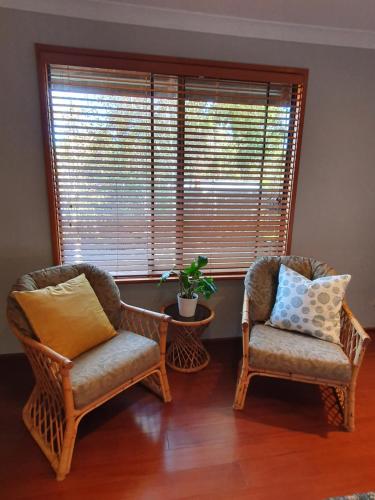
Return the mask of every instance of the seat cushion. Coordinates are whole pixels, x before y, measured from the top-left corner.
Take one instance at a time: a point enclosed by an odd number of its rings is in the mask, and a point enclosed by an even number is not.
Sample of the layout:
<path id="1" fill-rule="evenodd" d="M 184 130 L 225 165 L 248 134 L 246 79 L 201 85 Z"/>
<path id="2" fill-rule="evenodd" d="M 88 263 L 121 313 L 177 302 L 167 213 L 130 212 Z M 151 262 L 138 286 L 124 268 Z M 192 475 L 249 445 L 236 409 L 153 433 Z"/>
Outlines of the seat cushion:
<path id="1" fill-rule="evenodd" d="M 74 359 L 73 366 L 70 372 L 75 407 L 79 409 L 91 403 L 127 381 L 152 367 L 160 361 L 160 351 L 159 346 L 155 341 L 128 331 L 120 330 L 116 336 L 104 343 L 90 350 Z"/>
<path id="2" fill-rule="evenodd" d="M 342 349 L 339 345 L 312 337 L 275 328 L 261 324 L 255 324 L 251 331 L 249 346 L 249 363 L 252 369 L 257 368 L 263 370 L 293 374 L 345 383 L 350 381 L 352 372 L 350 362 Z"/>

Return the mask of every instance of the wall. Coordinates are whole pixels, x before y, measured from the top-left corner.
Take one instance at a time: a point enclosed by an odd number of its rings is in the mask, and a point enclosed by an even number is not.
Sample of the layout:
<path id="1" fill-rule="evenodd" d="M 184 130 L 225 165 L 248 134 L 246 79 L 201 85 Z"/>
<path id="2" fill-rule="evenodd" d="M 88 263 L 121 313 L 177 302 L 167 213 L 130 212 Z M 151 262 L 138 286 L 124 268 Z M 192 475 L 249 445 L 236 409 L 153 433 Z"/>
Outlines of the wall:
<path id="1" fill-rule="evenodd" d="M 34 47 L 35 42 L 60 45 L 251 63 L 306 67 L 310 69 L 310 76 L 294 230 L 292 252 L 325 260 L 341 271 L 353 274 L 347 299 L 365 326 L 375 326 L 374 248 L 375 244 L 374 217 L 375 159 L 375 101 L 373 97 L 375 70 L 375 52 L 366 50 L 280 42 L 164 30 L 43 15 L 0 8 L 0 149 L 1 153 L 0 204 L 0 354 L 19 350 L 18 342 L 10 335 L 5 318 L 5 299 L 11 285 L 20 274 L 52 264 L 51 252 Z M 241 282 L 233 280 L 219 282 L 220 291 L 211 303 L 217 310 L 217 321 L 209 328 L 208 336 L 226 337 L 239 334 L 242 288 Z M 136 305 L 158 309 L 162 303 L 173 299 L 174 291 L 171 285 L 159 290 L 154 284 L 125 285 L 121 291 L 125 300 Z"/>

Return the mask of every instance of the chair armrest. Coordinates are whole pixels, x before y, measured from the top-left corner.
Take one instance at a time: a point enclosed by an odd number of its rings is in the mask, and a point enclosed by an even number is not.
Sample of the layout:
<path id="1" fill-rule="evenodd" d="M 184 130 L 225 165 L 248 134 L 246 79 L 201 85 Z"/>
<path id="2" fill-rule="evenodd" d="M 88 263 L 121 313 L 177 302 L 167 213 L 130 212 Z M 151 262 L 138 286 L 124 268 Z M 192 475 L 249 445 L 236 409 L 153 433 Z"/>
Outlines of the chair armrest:
<path id="1" fill-rule="evenodd" d="M 340 339 L 345 353 L 350 360 L 353 366 L 360 366 L 366 347 L 370 341 L 370 337 L 364 330 L 358 321 L 354 316 L 347 304 L 344 302 L 341 312 L 341 324 Z"/>
<path id="2" fill-rule="evenodd" d="M 24 335 L 16 334 L 18 338 L 24 346 L 26 353 L 30 352 L 36 352 L 40 355 L 59 365 L 62 368 L 68 369 L 68 370 L 72 368 L 73 362 L 68 358 L 58 353 L 52 349 L 45 345 L 35 340 Z"/>
<path id="3" fill-rule="evenodd" d="M 160 313 L 140 308 L 121 302 L 121 313 L 120 328 L 128 330 L 156 341 L 160 346 L 161 355 L 165 354 L 168 324 L 171 320 L 171 317 L 165 314 Z"/>
<path id="4" fill-rule="evenodd" d="M 250 306 L 250 300 L 245 289 L 243 300 L 242 317 L 242 339 L 243 357 L 244 361 L 247 361 L 249 354 L 249 339 L 250 335 L 251 323 L 249 312 Z"/>
<path id="5" fill-rule="evenodd" d="M 19 333 L 16 328 L 11 327 L 17 337 L 23 345 L 27 357 L 33 370 L 37 386 L 39 386 L 43 393 L 48 393 L 49 397 L 54 403 L 56 408 L 60 407 L 65 408 L 65 412 L 74 413 L 74 405 L 70 374 L 70 370 L 73 366 L 73 362 L 69 359 L 56 352 L 52 349 L 31 338 Z"/>

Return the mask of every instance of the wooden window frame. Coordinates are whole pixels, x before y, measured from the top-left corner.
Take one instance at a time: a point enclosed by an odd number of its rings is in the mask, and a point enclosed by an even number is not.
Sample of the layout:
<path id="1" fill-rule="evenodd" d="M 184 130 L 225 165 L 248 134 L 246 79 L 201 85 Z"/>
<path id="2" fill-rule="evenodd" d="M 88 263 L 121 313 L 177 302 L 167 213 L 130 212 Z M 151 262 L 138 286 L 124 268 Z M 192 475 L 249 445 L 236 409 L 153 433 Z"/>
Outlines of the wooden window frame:
<path id="1" fill-rule="evenodd" d="M 49 206 L 50 226 L 52 243 L 53 261 L 55 265 L 61 264 L 60 240 L 58 220 L 58 209 L 56 205 L 55 164 L 52 141 L 52 122 L 49 110 L 50 99 L 48 81 L 48 68 L 50 64 L 57 64 L 90 67 L 172 74 L 178 76 L 186 77 L 191 76 L 200 76 L 244 81 L 289 83 L 301 85 L 303 89 L 300 107 L 300 115 L 296 145 L 296 156 L 293 177 L 287 235 L 286 254 L 290 255 L 296 199 L 306 100 L 308 79 L 308 68 L 285 67 L 216 61 L 201 59 L 180 58 L 165 56 L 161 56 L 76 48 L 39 44 L 35 44 L 37 63 L 40 99 L 43 142 Z M 115 277 L 117 283 L 155 282 L 159 280 L 157 276 L 149 277 Z M 241 271 L 230 273 L 210 273 L 217 279 L 242 279 L 245 273 Z"/>

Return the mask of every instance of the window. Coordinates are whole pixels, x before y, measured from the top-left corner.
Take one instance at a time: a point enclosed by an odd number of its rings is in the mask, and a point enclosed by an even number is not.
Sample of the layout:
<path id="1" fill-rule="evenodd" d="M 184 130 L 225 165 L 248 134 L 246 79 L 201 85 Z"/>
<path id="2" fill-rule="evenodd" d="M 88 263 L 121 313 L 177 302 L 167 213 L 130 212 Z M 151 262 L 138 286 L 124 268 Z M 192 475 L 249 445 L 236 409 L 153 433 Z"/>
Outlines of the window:
<path id="1" fill-rule="evenodd" d="M 121 54 L 113 54 L 38 46 L 38 50 L 51 210 L 56 263 L 89 262 L 104 268 L 117 277 L 151 278 L 174 266 L 186 265 L 198 254 L 208 255 L 210 273 L 220 275 L 242 274 L 258 255 L 285 255 L 289 249 L 307 71 Z"/>

